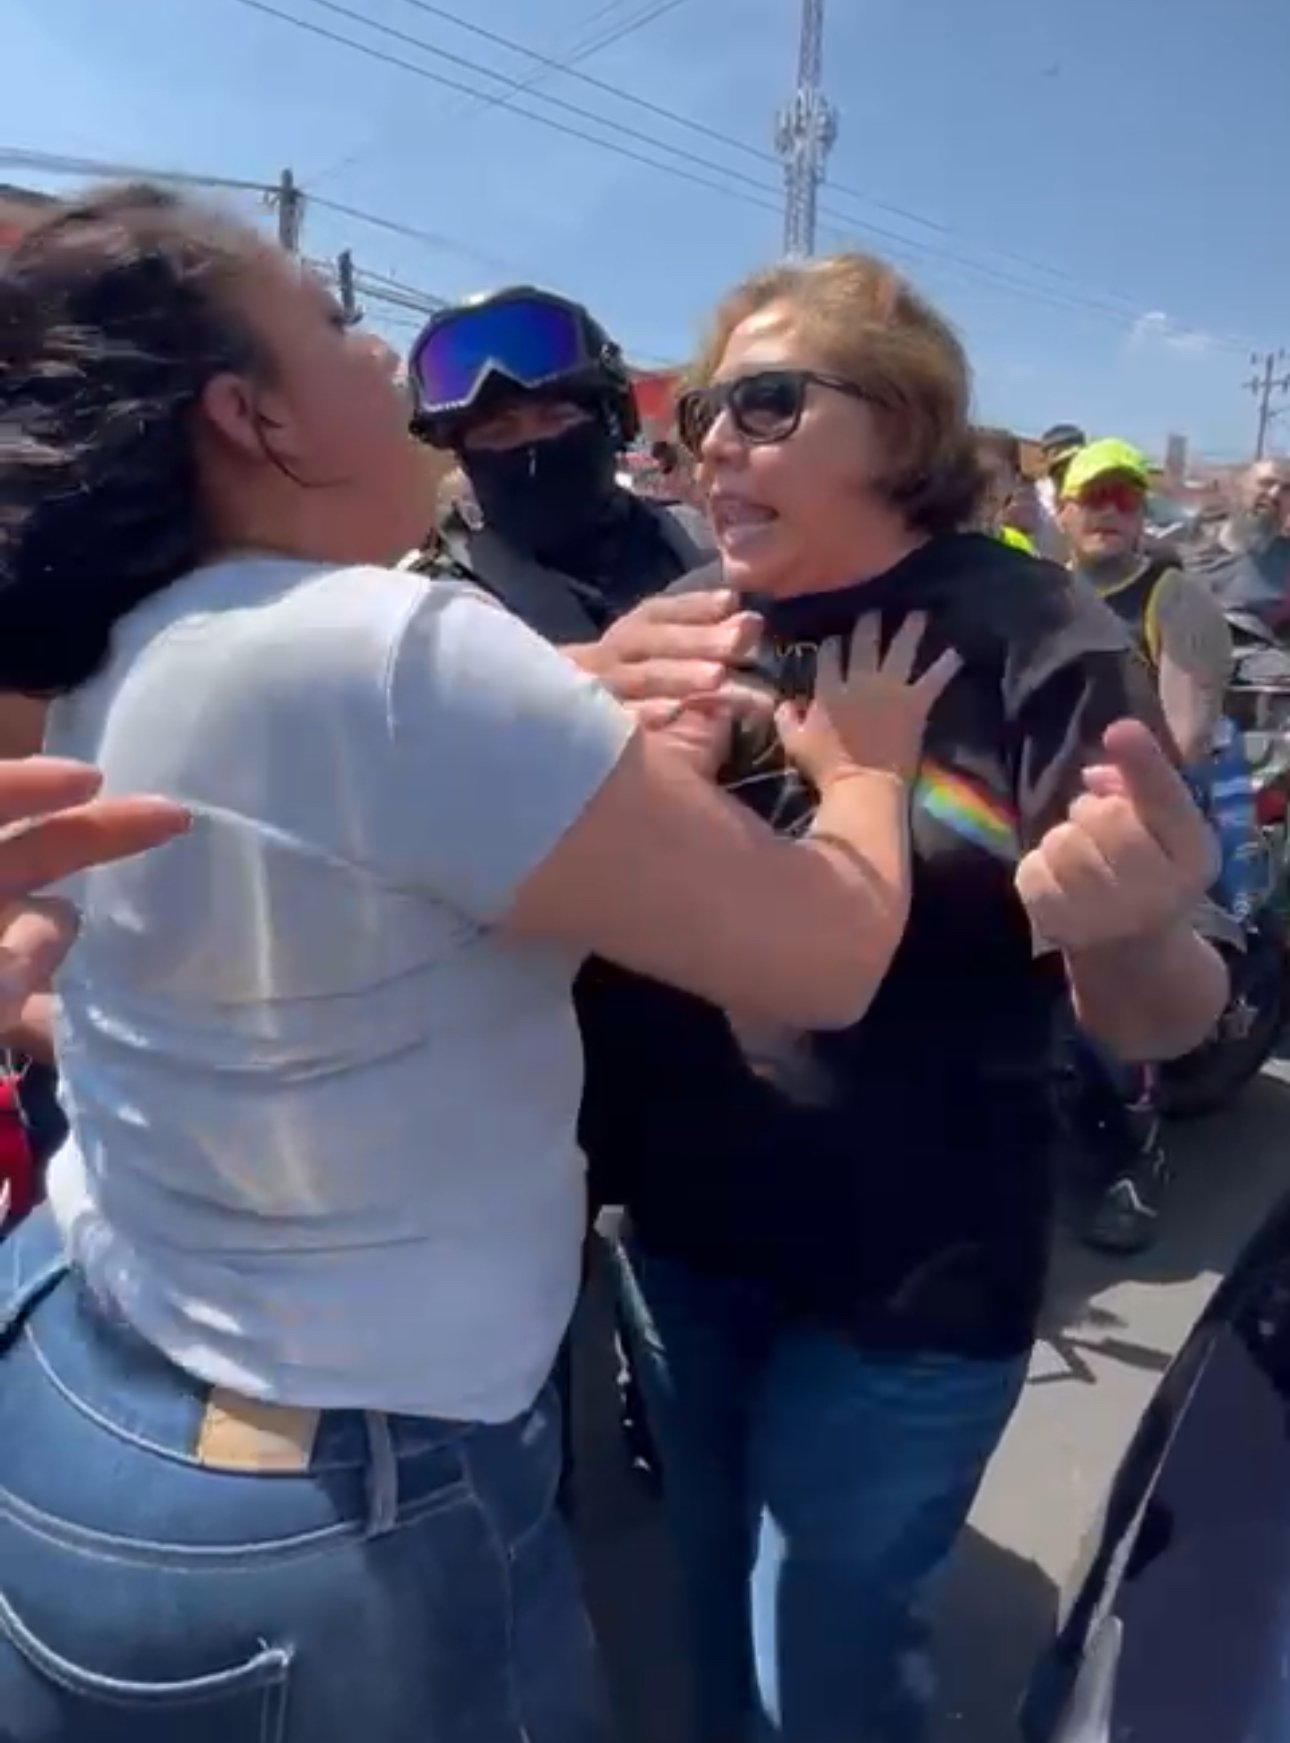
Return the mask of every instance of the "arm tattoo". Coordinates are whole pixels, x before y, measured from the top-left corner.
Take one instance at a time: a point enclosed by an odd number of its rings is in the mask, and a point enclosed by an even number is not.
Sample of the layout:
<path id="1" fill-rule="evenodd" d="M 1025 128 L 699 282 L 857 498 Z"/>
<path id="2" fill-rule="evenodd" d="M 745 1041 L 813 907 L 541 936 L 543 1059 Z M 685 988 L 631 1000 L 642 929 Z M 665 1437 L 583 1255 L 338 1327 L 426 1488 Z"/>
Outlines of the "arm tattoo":
<path id="1" fill-rule="evenodd" d="M 1230 632 L 1219 604 L 1205 586 L 1180 571 L 1172 571 L 1160 580 L 1155 599 L 1161 706 L 1181 757 L 1188 762 L 1202 758 L 1211 747 L 1231 675 L 1233 654 Z"/>

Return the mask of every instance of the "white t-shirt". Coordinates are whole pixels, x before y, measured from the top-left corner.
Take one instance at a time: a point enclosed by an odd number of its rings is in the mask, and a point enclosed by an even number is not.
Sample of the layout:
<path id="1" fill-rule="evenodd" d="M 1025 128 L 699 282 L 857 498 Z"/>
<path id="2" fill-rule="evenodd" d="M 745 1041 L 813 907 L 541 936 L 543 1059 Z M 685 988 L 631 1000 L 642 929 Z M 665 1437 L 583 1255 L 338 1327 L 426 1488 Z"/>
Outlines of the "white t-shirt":
<path id="1" fill-rule="evenodd" d="M 571 997 L 574 957 L 489 930 L 612 770 L 633 729 L 614 699 L 483 594 L 466 584 L 377 569 L 334 570 L 268 557 L 203 568 L 140 607 L 119 628 L 106 672 L 51 710 L 47 748 L 100 764 L 110 790 L 166 793 L 193 809 L 192 833 L 153 853 L 74 881 L 84 927 L 61 980 L 60 1058 L 73 1135 L 50 1172 L 52 1209 L 91 1280 L 148 1339 L 191 1373 L 253 1396 L 300 1404 L 502 1422 L 528 1407 L 549 1373 L 576 1295 L 584 1217 L 583 1164 L 574 1139 L 583 1068 Z"/>

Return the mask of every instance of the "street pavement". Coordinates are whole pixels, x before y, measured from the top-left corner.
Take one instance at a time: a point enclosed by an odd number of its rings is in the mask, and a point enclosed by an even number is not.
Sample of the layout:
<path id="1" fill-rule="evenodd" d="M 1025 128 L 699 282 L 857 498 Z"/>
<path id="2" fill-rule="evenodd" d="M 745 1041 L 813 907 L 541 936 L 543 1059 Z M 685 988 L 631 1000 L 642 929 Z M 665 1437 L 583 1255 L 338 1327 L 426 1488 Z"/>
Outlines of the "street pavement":
<path id="1" fill-rule="evenodd" d="M 1150 1394 L 1225 1270 L 1282 1192 L 1290 1189 L 1290 1058 L 1277 1063 L 1222 1117 L 1170 1131 L 1170 1153 L 1176 1172 L 1162 1238 L 1152 1253 L 1132 1260 L 1099 1259 L 1066 1237 L 1059 1242 L 1048 1309 L 1023 1402 L 993 1465 L 946 1584 L 941 1623 L 942 1698 L 937 1743 L 1013 1743 L 1012 1712 L 1030 1666 L 1051 1629 L 1058 1605 L 1113 1470 Z M 588 1595 L 607 1659 L 623 1743 L 692 1743 L 677 1623 L 677 1585 L 656 1503 L 626 1462 L 615 1418 L 604 1282 L 591 1292 L 580 1331 L 576 1360 L 577 1522 Z"/>

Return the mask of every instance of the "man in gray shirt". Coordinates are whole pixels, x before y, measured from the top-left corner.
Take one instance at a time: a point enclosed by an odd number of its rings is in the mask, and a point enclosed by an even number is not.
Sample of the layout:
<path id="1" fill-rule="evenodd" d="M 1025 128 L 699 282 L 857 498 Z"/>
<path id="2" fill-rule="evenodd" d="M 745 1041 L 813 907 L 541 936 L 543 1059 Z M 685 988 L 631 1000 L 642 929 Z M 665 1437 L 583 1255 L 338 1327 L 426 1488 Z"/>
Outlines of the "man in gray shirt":
<path id="1" fill-rule="evenodd" d="M 1270 628 L 1281 629 L 1290 617 L 1290 537 L 1282 530 L 1290 500 L 1290 465 L 1280 459 L 1266 459 L 1255 462 L 1236 481 L 1230 512 L 1211 536 L 1185 555 L 1188 568 L 1207 584 L 1226 610 L 1244 612 L 1257 617 Z"/>

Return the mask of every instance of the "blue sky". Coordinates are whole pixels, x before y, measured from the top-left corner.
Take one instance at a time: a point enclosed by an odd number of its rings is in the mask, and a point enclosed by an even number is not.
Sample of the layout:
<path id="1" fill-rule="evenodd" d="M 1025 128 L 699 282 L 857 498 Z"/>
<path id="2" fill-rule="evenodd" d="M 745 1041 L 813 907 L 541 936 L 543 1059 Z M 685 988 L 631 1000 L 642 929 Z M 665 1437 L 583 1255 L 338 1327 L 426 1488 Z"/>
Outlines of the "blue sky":
<path id="1" fill-rule="evenodd" d="M 767 159 L 774 111 L 792 86 L 797 0 L 444 0 L 433 14 L 408 0 L 264 0 L 278 11 L 484 93 L 484 101 L 269 17 L 238 0 L 4 0 L 5 103 L 0 145 L 268 181 L 286 164 L 318 195 L 415 227 L 431 240 L 402 237 L 314 206 L 307 217 L 306 249 L 321 256 L 350 245 L 360 265 L 446 297 L 522 276 L 584 298 L 637 359 L 684 357 L 720 291 L 779 251 L 779 169 Z M 1031 432 L 1062 417 L 1159 446 L 1168 429 L 1186 430 L 1197 448 L 1228 458 L 1248 453 L 1253 429 L 1249 349 L 1290 343 L 1290 229 L 1284 204 L 1290 151 L 1290 8 L 1279 0 L 830 0 L 825 83 L 842 117 L 822 204 L 821 247 L 858 244 L 895 257 L 962 328 L 975 359 L 980 415 Z M 621 38 L 577 63 L 580 71 L 712 130 L 720 141 L 469 33 L 441 10 L 561 61 L 606 33 Z M 649 164 L 540 125 L 495 99 L 499 98 L 649 159 Z M 520 94 L 446 54 L 532 86 Z M 0 178 L 67 185 L 0 165 Z M 713 188 L 650 166 L 664 161 Z"/>

